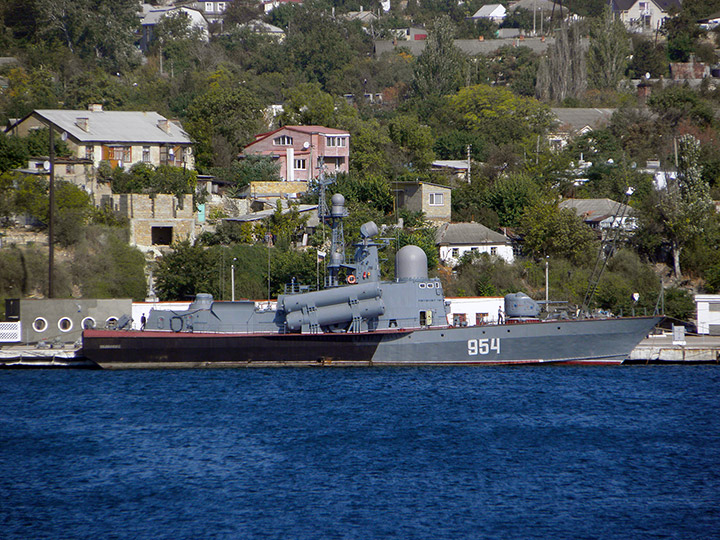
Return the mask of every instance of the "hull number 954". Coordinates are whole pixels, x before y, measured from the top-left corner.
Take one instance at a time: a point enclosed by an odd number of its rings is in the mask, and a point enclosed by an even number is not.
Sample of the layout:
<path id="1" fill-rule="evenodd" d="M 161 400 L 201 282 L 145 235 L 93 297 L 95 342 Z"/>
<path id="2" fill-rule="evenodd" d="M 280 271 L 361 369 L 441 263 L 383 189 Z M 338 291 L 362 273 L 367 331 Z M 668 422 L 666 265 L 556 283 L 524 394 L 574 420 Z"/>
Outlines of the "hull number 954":
<path id="1" fill-rule="evenodd" d="M 498 354 L 500 353 L 500 338 L 495 338 L 489 339 L 471 339 L 467 341 L 468 355 L 472 356 L 479 355 L 485 355 L 489 354 L 493 351 Z"/>

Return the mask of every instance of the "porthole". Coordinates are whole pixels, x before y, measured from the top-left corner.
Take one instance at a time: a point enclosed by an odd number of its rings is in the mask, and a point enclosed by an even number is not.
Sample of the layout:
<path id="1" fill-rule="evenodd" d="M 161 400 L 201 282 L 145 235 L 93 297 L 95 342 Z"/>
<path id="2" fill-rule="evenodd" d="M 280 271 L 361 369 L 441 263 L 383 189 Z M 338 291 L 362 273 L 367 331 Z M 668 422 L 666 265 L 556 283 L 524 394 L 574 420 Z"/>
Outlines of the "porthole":
<path id="1" fill-rule="evenodd" d="M 105 324 L 106 328 L 113 329 L 115 329 L 117 325 L 118 320 L 116 317 L 112 316 L 106 319 Z"/>
<path id="2" fill-rule="evenodd" d="M 434 288 L 434 284 L 432 283 L 428 283 L 427 286 L 427 288 Z"/>
<path id="3" fill-rule="evenodd" d="M 96 321 L 91 317 L 86 317 L 82 320 L 81 324 L 83 329 L 94 329 L 96 326 Z"/>
<path id="4" fill-rule="evenodd" d="M 426 288 L 426 284 L 424 283 L 420 283 L 419 286 L 420 289 L 422 289 Z"/>
<path id="5" fill-rule="evenodd" d="M 73 323 L 71 319 L 67 317 L 62 317 L 58 322 L 58 329 L 62 332 L 67 332 L 71 331 L 73 327 Z"/>
<path id="6" fill-rule="evenodd" d="M 47 329 L 48 325 L 47 321 L 45 318 L 41 317 L 37 317 L 34 321 L 32 325 L 33 329 L 37 332 L 43 332 Z"/>

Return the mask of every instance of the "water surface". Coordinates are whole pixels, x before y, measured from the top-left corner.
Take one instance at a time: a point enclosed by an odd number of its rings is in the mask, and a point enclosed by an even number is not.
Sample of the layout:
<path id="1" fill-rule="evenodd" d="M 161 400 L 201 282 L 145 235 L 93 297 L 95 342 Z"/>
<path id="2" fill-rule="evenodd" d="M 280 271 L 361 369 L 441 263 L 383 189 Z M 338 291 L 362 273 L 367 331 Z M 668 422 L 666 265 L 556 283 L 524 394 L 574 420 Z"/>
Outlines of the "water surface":
<path id="1" fill-rule="evenodd" d="M 276 369 L 169 371 L 0 371 L 0 539 L 119 539 L 200 538 L 204 539 L 543 538 L 720 538 L 720 416 L 717 411 L 720 368 L 704 366 L 651 366 L 600 368 L 549 366 L 345 369 Z"/>

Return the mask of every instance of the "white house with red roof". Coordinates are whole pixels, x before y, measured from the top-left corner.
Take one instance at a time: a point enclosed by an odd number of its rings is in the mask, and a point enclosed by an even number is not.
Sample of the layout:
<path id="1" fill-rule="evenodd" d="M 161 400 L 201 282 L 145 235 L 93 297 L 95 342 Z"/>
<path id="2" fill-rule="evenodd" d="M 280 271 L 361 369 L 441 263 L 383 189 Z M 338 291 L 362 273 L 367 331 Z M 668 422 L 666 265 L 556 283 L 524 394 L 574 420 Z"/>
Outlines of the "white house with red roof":
<path id="1" fill-rule="evenodd" d="M 320 173 L 320 162 L 326 173 L 349 172 L 350 135 L 348 131 L 320 126 L 285 126 L 273 131 L 257 135 L 255 141 L 246 146 L 243 151 L 244 155 L 258 154 L 274 157 L 280 164 L 280 176 L 286 181 L 307 181 L 318 177 Z"/>

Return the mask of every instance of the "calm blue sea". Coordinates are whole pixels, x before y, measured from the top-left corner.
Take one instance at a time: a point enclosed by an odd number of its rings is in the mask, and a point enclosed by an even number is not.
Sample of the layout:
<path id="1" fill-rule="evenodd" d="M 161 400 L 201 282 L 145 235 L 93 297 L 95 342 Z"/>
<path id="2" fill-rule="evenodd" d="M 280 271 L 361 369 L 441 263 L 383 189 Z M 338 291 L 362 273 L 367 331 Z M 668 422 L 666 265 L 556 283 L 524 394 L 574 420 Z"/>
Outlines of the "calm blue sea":
<path id="1" fill-rule="evenodd" d="M 509 368 L 295 369 L 192 371 L 0 371 L 0 539 L 490 539 L 720 538 L 720 367 L 591 367 L 542 367 Z"/>

